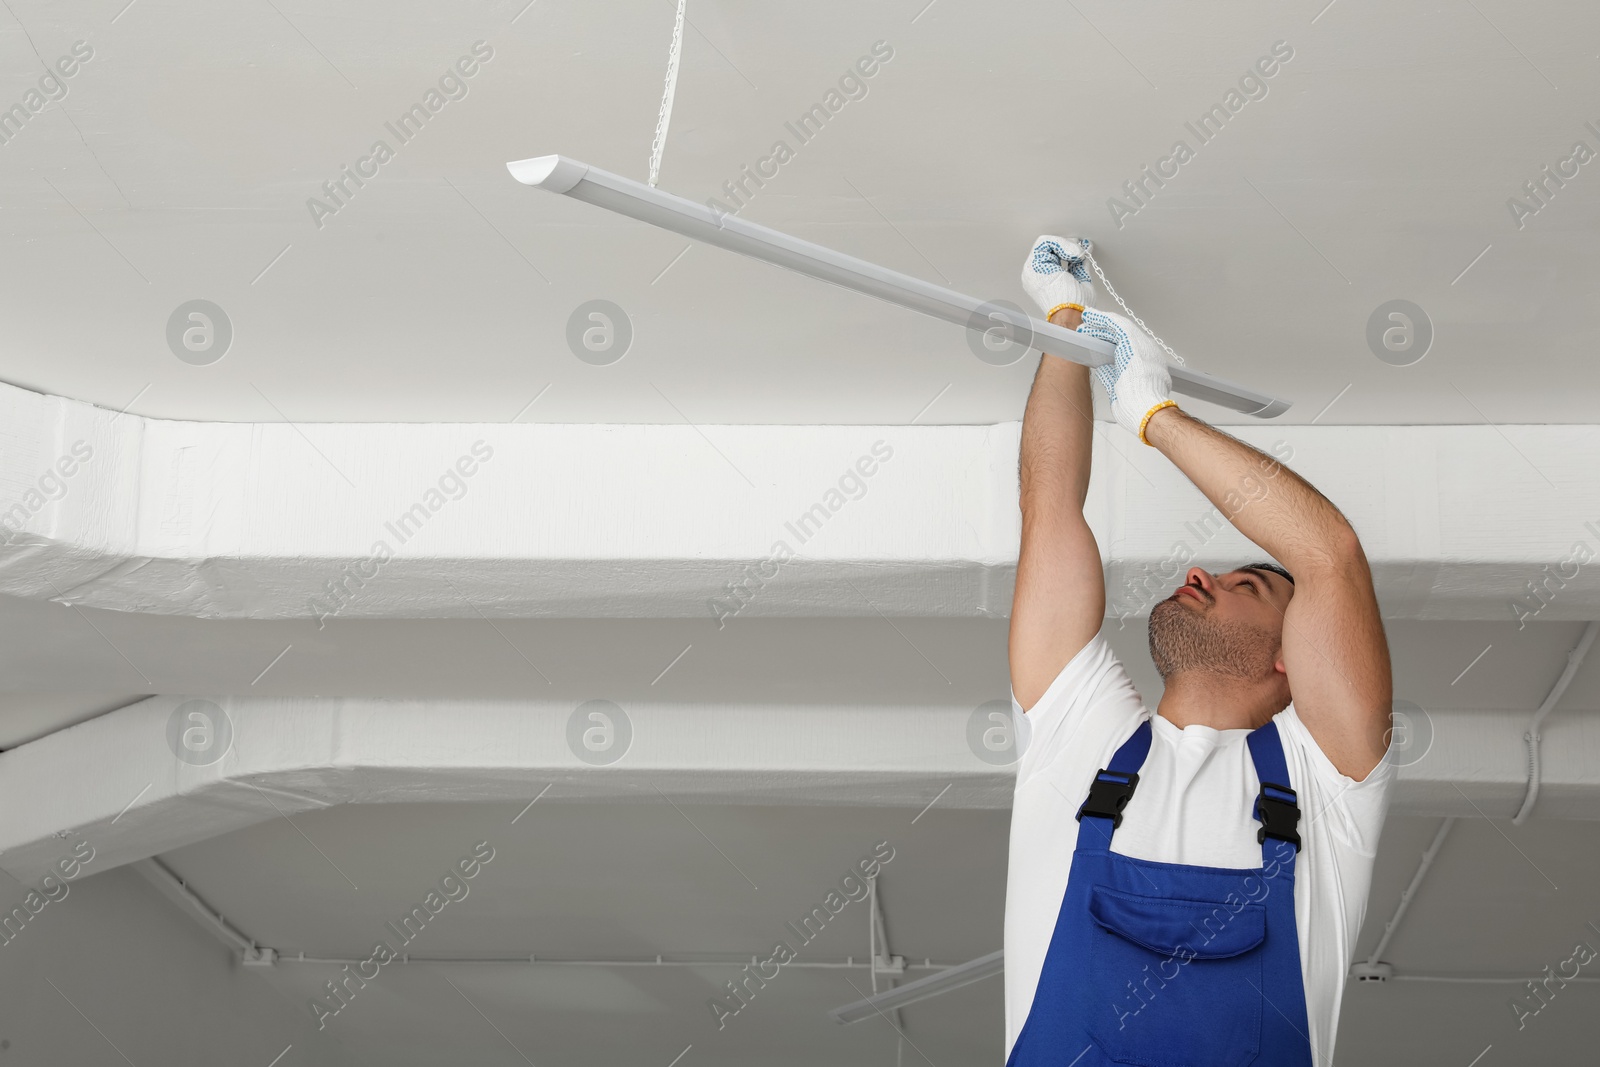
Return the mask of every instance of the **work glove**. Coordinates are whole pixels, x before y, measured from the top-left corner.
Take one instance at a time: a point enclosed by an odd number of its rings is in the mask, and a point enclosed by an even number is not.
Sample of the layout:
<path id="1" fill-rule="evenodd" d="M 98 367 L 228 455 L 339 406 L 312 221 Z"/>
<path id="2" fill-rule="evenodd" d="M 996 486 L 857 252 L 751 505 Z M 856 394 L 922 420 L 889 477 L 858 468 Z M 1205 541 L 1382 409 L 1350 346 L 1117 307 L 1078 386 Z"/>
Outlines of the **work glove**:
<path id="1" fill-rule="evenodd" d="M 1056 311 L 1069 306 L 1081 311 L 1094 307 L 1094 292 L 1090 274 L 1082 254 L 1093 246 L 1087 239 L 1058 237 L 1046 235 L 1037 239 L 1022 268 L 1022 285 L 1025 292 L 1043 310 L 1046 321 Z"/>
<path id="2" fill-rule="evenodd" d="M 1077 332 L 1109 342 L 1115 346 L 1115 361 L 1092 369 L 1105 389 L 1115 420 L 1149 446 L 1145 430 L 1151 416 L 1162 408 L 1176 405 L 1170 397 L 1171 379 L 1162 351 L 1153 339 L 1124 316 L 1091 308 L 1085 310 Z"/>

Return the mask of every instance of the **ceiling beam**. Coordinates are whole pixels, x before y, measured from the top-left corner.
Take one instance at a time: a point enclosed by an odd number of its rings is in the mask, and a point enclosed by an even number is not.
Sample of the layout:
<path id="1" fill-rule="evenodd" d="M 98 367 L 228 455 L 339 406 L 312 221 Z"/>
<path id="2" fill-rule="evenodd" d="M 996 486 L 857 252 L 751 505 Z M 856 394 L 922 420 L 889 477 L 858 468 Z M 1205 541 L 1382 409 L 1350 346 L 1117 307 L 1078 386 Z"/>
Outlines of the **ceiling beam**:
<path id="1" fill-rule="evenodd" d="M 622 802 L 900 807 L 911 816 L 937 802 L 939 809 L 1003 810 L 1011 804 L 1014 767 L 984 762 L 969 745 L 974 709 L 964 706 L 787 706 L 737 704 L 630 703 L 608 721 L 589 718 L 595 706 L 566 703 L 223 698 L 190 706 L 191 697 L 157 696 L 0 754 L 0 866 L 23 882 L 33 882 L 83 840 L 95 850 L 91 872 L 119 866 L 276 818 L 348 803 L 479 802 L 522 808 L 531 803 Z M 1423 758 L 1399 768 L 1391 809 L 1395 814 L 1511 818 L 1526 788 L 1525 711 L 1432 711 L 1433 742 Z M 1600 714 L 1569 711 L 1550 723 L 1538 818 L 1600 819 Z M 228 747 L 209 765 L 178 759 L 177 726 L 210 726 Z M 613 747 L 597 756 L 583 745 L 582 732 L 610 728 Z M 184 706 L 210 716 L 211 722 L 188 718 Z"/>
<path id="2" fill-rule="evenodd" d="M 1002 616 L 1008 613 L 1018 544 L 1017 422 L 985 426 L 769 426 L 193 423 L 121 415 L 78 402 L 0 385 L 0 593 L 116 610 L 232 619 L 529 617 Z M 1361 533 L 1387 618 L 1553 621 L 1600 617 L 1600 582 L 1579 579 L 1600 551 L 1600 516 L 1591 457 L 1600 454 L 1600 426 L 1250 427 L 1232 432 L 1287 462 L 1331 497 Z M 1103 426 L 1086 513 L 1106 559 L 1109 617 L 1145 614 L 1189 564 L 1225 569 L 1259 553 L 1161 455 Z M 1238 486 L 1239 505 L 1272 489 L 1265 476 Z"/>

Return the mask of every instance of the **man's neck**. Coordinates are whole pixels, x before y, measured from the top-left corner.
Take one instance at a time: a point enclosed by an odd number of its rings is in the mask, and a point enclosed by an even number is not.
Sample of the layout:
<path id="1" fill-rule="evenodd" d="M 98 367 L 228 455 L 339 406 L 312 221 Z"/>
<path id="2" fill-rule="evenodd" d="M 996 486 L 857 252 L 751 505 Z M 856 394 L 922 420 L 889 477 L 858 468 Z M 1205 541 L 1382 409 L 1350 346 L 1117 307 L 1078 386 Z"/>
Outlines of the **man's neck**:
<path id="1" fill-rule="evenodd" d="M 1279 708 L 1281 699 L 1277 691 L 1253 680 L 1201 672 L 1189 671 L 1169 677 L 1156 713 L 1179 728 L 1197 724 L 1220 730 L 1260 727 L 1270 720 Z"/>

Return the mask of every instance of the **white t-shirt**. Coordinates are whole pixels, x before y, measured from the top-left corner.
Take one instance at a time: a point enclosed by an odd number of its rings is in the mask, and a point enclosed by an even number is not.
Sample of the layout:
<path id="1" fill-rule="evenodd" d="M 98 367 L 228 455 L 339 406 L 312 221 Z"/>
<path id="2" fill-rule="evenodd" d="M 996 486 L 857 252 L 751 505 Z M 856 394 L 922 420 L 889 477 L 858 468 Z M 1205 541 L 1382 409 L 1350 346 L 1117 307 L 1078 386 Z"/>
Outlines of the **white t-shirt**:
<path id="1" fill-rule="evenodd" d="M 1152 718 L 1152 743 L 1135 792 L 1111 841 L 1112 852 L 1153 861 L 1217 867 L 1260 868 L 1263 862 L 1251 810 L 1260 785 L 1247 745 L 1248 729 L 1217 730 L 1200 724 L 1181 728 L 1148 711 L 1103 635 L 1097 634 L 1063 669 L 1040 700 L 1024 715 L 1012 696 L 1020 750 L 1012 818 L 1004 937 L 1007 1059 L 1026 1021 L 1063 899 L 1079 827 L 1075 816 L 1095 776 L 1142 719 Z M 1360 783 L 1340 773 L 1317 745 L 1291 705 L 1275 716 L 1286 762 L 1298 798 L 1302 847 L 1295 865 L 1295 911 L 1314 1063 L 1331 1063 L 1344 982 L 1365 913 L 1373 863 L 1386 810 L 1393 765 L 1385 760 Z"/>

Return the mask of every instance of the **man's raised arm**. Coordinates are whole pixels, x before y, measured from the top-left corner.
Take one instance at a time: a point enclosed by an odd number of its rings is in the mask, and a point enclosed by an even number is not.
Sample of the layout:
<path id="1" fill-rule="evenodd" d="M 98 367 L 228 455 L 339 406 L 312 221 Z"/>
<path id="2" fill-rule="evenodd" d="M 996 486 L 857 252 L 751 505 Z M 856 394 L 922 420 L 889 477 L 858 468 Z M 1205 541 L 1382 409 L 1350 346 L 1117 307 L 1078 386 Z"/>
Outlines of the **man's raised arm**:
<path id="1" fill-rule="evenodd" d="M 1368 562 L 1354 529 L 1339 510 L 1310 484 L 1268 455 L 1171 406 L 1145 414 L 1144 438 L 1172 461 L 1233 523 L 1242 534 L 1267 551 L 1295 575 L 1295 591 L 1284 613 L 1282 657 L 1295 710 L 1339 772 L 1360 781 L 1376 766 L 1386 752 L 1392 694 L 1390 659 Z M 1243 509 L 1235 510 L 1223 502 L 1264 479 L 1272 488 Z"/>
<path id="2" fill-rule="evenodd" d="M 1093 415 L 1088 368 L 1045 353 L 1039 365 L 1024 414 L 1020 446 L 1021 542 L 1009 635 L 1009 655 L 1012 689 L 1023 710 L 1033 707 L 1065 665 L 1088 643 L 1102 625 L 1105 607 L 1104 579 L 1097 543 L 1082 513 L 1090 475 Z M 1085 272 L 1081 282 L 1069 272 L 1077 248 L 1069 241 L 1041 237 L 1024 268 L 1024 286 L 1054 323 L 1075 330 L 1089 291 Z"/>

